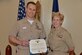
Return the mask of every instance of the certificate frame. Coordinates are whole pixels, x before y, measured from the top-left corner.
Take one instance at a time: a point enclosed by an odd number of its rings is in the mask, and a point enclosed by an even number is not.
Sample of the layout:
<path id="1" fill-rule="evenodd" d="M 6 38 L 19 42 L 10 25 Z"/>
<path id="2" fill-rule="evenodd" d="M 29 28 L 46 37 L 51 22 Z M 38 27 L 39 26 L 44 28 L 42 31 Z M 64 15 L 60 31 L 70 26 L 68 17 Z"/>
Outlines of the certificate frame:
<path id="1" fill-rule="evenodd" d="M 43 39 L 33 39 L 35 40 L 30 40 L 29 43 L 30 53 L 33 54 L 42 53 L 46 53 L 47 51 L 47 45 L 45 40 Z"/>

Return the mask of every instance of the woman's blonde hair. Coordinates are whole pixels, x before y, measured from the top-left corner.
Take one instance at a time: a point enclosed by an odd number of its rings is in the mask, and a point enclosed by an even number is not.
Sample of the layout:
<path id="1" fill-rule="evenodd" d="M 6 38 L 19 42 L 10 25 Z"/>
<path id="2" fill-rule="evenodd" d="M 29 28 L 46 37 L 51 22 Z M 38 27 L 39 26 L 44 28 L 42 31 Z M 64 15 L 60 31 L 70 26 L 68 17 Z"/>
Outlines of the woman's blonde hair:
<path id="1" fill-rule="evenodd" d="M 52 15 L 52 21 L 54 17 L 54 16 L 59 17 L 62 22 L 64 19 L 64 15 L 59 12 L 53 12 Z"/>

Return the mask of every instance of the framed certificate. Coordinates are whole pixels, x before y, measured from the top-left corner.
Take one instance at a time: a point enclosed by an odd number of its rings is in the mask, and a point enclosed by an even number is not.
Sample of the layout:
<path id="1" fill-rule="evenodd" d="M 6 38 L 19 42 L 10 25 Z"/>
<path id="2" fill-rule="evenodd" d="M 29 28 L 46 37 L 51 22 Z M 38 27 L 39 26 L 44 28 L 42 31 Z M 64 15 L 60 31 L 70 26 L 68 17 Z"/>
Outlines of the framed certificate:
<path id="1" fill-rule="evenodd" d="M 34 39 L 36 40 L 31 40 L 29 41 L 30 53 L 34 54 L 41 53 L 46 53 L 47 52 L 47 48 L 46 41 L 43 39 Z"/>

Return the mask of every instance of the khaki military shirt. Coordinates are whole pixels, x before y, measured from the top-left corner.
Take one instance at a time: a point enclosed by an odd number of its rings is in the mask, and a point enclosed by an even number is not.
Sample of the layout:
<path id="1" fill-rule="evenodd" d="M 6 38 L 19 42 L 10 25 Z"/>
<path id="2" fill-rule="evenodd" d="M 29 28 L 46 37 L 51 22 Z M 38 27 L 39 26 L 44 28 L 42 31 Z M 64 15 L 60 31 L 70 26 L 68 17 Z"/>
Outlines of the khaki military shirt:
<path id="1" fill-rule="evenodd" d="M 21 40 L 29 40 L 41 38 L 45 38 L 45 34 L 44 27 L 43 27 L 42 23 L 35 19 L 33 23 L 31 24 L 28 22 L 26 18 L 23 19 L 18 21 L 17 22 L 15 26 L 14 26 L 11 33 L 9 34 L 16 37 Z M 25 48 L 26 50 L 26 47 L 23 47 L 19 45 L 19 48 Z"/>
<path id="2" fill-rule="evenodd" d="M 51 50 L 52 50 L 54 51 L 49 53 L 52 53 L 48 55 L 68 55 L 68 53 L 67 53 L 69 48 L 74 48 L 74 47 L 71 35 L 70 34 L 67 30 L 61 27 L 58 29 L 52 28 L 48 37 L 48 45 L 50 46 Z"/>

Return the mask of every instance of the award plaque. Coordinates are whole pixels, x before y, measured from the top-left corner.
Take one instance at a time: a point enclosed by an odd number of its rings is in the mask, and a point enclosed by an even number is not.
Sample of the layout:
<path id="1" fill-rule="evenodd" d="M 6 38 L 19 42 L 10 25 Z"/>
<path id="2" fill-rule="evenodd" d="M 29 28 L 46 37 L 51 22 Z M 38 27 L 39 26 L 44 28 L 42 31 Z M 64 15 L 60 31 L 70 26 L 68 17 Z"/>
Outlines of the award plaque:
<path id="1" fill-rule="evenodd" d="M 29 41 L 30 53 L 34 54 L 41 53 L 46 53 L 47 52 L 47 48 L 46 41 L 43 39 L 34 39 L 36 40 L 31 40 Z"/>

